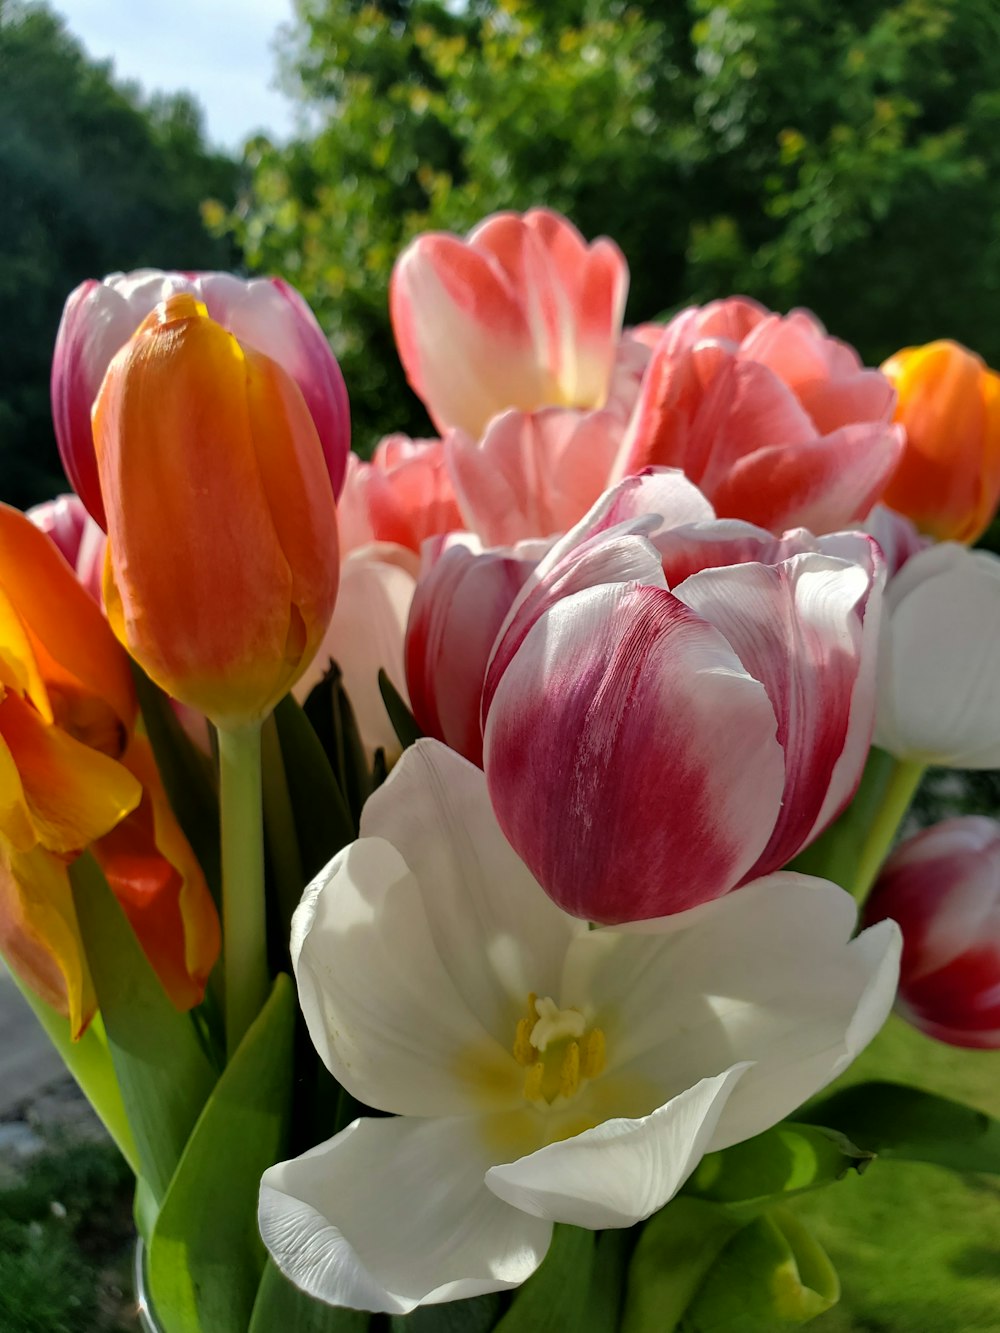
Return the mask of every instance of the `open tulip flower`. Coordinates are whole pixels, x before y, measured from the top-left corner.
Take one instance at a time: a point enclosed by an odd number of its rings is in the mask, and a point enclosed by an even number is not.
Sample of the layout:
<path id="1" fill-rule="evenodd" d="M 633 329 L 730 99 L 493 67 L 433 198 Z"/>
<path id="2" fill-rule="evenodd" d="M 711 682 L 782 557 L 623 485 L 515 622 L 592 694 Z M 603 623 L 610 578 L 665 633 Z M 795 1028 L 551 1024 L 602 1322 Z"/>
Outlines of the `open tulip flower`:
<path id="1" fill-rule="evenodd" d="M 628 1226 L 649 1216 L 675 1195 L 705 1153 L 746 1139 L 775 1123 L 843 1070 L 882 1025 L 894 994 L 900 942 L 889 921 L 851 941 L 856 909 L 847 895 L 829 883 L 789 874 L 770 876 L 726 900 L 636 931 L 592 931 L 549 901 L 502 837 L 480 772 L 441 745 L 426 740 L 410 750 L 364 811 L 360 839 L 338 855 L 306 891 L 293 923 L 292 949 L 301 1006 L 312 1038 L 326 1065 L 356 1098 L 395 1117 L 356 1120 L 333 1139 L 264 1173 L 260 1201 L 260 1232 L 280 1268 L 308 1293 L 334 1304 L 391 1313 L 519 1285 L 544 1259 L 555 1221 L 596 1229 Z"/>
<path id="2" fill-rule="evenodd" d="M 210 315 L 245 345 L 278 361 L 300 389 L 314 423 L 335 492 L 341 488 L 350 444 L 349 408 L 343 378 L 327 341 L 306 302 L 289 284 L 280 279 L 258 278 L 247 281 L 226 273 L 183 273 L 146 269 L 84 281 L 67 299 L 57 335 L 51 382 L 53 417 L 59 449 L 68 476 L 90 513 L 105 528 L 106 522 L 91 426 L 91 410 L 110 362 L 159 303 L 183 292 L 204 303 Z"/>
<path id="3" fill-rule="evenodd" d="M 839 539 L 836 555 L 817 550 L 747 562 L 699 569 L 669 590 L 655 536 L 599 530 L 617 504 L 613 496 L 553 549 L 515 601 L 488 668 L 483 702 L 485 767 L 501 827 L 541 883 L 566 910 L 597 921 L 616 922 L 664 915 L 724 894 L 742 882 L 782 867 L 833 820 L 854 794 L 867 754 L 873 722 L 881 563 L 874 543 L 858 534 Z M 633 498 L 664 483 L 652 475 L 632 482 Z M 715 537 L 716 561 L 732 529 L 723 523 Z"/>
<path id="4" fill-rule="evenodd" d="M 891 383 L 877 371 L 864 369 L 854 350 L 827 335 L 821 324 L 805 310 L 782 317 L 739 297 L 682 312 L 666 326 L 653 353 L 623 446 L 618 475 L 634 473 L 649 465 L 680 467 L 706 494 L 720 516 L 744 519 L 776 532 L 800 525 L 822 534 L 862 521 L 882 493 L 903 451 L 902 428 L 890 424 L 895 397 Z"/>

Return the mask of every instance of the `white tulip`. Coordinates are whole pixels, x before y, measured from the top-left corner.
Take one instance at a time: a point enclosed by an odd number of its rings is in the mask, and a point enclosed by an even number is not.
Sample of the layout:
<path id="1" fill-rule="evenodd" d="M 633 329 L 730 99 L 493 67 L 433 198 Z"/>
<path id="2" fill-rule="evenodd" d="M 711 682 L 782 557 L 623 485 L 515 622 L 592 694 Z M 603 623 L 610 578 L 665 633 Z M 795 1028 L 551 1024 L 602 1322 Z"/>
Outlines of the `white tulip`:
<path id="1" fill-rule="evenodd" d="M 545 1257 L 555 1221 L 593 1228 L 626 1227 L 654 1213 L 678 1191 L 704 1154 L 748 1138 L 775 1124 L 842 1071 L 880 1028 L 893 1001 L 899 960 L 899 930 L 888 920 L 853 939 L 855 903 L 833 884 L 790 873 L 775 874 L 689 912 L 623 929 L 591 929 L 548 899 L 499 832 L 481 771 L 435 741 L 413 746 L 364 810 L 360 840 L 341 852 L 307 890 L 293 922 L 292 952 L 302 1008 L 313 1040 L 329 1069 L 355 1097 L 395 1116 L 359 1120 L 303 1156 L 271 1167 L 262 1179 L 259 1219 L 262 1236 L 279 1267 L 298 1287 L 331 1304 L 392 1313 L 519 1285 Z"/>

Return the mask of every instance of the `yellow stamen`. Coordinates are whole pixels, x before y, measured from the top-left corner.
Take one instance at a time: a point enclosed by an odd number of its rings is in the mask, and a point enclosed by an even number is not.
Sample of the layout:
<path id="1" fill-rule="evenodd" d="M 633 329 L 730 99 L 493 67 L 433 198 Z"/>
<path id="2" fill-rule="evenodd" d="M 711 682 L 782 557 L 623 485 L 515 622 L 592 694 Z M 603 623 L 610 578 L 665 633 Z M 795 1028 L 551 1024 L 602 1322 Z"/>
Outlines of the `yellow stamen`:
<path id="1" fill-rule="evenodd" d="M 532 1018 L 523 1018 L 518 1021 L 513 1049 L 514 1058 L 521 1066 L 532 1066 L 537 1057 L 537 1052 L 531 1043 L 530 1035 L 535 1022 Z"/>
<path id="2" fill-rule="evenodd" d="M 524 1082 L 524 1097 L 530 1102 L 536 1102 L 542 1099 L 542 1092 L 545 1069 L 544 1061 L 536 1061 L 527 1071 Z"/>
<path id="3" fill-rule="evenodd" d="M 578 1041 L 571 1041 L 566 1048 L 559 1073 L 559 1095 L 568 1098 L 574 1095 L 579 1088 L 580 1078 L 580 1049 Z"/>
<path id="4" fill-rule="evenodd" d="M 606 1062 L 606 1041 L 603 1031 L 599 1028 L 592 1028 L 583 1039 L 580 1064 L 580 1074 L 583 1079 L 590 1079 L 596 1077 L 603 1072 Z"/>

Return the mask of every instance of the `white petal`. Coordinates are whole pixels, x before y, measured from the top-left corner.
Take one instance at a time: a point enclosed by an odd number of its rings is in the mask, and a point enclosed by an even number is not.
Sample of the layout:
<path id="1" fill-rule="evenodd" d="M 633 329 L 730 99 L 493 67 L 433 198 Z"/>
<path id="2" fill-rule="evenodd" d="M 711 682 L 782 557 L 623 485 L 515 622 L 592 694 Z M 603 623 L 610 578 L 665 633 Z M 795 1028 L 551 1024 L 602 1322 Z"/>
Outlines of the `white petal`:
<path id="1" fill-rule="evenodd" d="M 362 815 L 361 836 L 382 836 L 396 847 L 419 883 L 425 918 L 442 966 L 469 1008 L 506 1049 L 510 1047 L 529 992 L 555 995 L 567 949 L 572 938 L 586 931 L 586 925 L 569 917 L 550 901 L 501 833 L 488 795 L 483 772 L 440 743 L 426 739 L 409 748 L 384 785 L 369 800 Z"/>
<path id="2" fill-rule="evenodd" d="M 631 1077 L 659 1090 L 664 1099 L 743 1060 L 755 1062 L 729 1100 L 712 1145 L 713 1150 L 752 1136 L 779 1121 L 839 1074 L 871 1039 L 886 1018 L 894 998 L 899 958 L 899 934 L 893 923 L 884 923 L 851 940 L 857 909 L 849 894 L 828 882 L 784 871 L 757 881 L 718 900 L 663 920 L 592 932 L 571 947 L 560 1004 L 583 1007 L 589 1023 L 601 1026 L 606 1038 L 607 1076 Z"/>
<path id="3" fill-rule="evenodd" d="M 594 1229 L 629 1226 L 651 1215 L 676 1194 L 708 1149 L 723 1107 L 748 1065 L 738 1065 L 716 1076 L 704 1079 L 641 1119 L 611 1119 L 570 1139 L 549 1145 L 512 1163 L 491 1167 L 485 1182 L 500 1198 L 534 1216 Z"/>
<path id="4" fill-rule="evenodd" d="M 380 838 L 364 838 L 340 852 L 307 889 L 292 921 L 291 950 L 301 1006 L 313 1044 L 332 1073 L 360 1101 L 380 1109 L 408 1115 L 447 1115 L 517 1104 L 523 1075 L 506 1045 L 499 1045 L 474 1016 L 448 976 L 429 927 L 421 887 L 397 850 Z M 469 952 L 478 959 L 481 945 L 470 939 Z"/>
<path id="5" fill-rule="evenodd" d="M 511 1208 L 488 1190 L 483 1182 L 490 1155 L 483 1153 L 477 1122 L 466 1120 L 423 1121 L 395 1118 L 355 1121 L 334 1138 L 298 1158 L 269 1167 L 262 1178 L 259 1211 L 260 1233 L 279 1268 L 300 1288 L 321 1301 L 357 1309 L 405 1314 L 419 1304 L 438 1303 L 516 1287 L 530 1276 L 546 1256 L 552 1225 Z"/>

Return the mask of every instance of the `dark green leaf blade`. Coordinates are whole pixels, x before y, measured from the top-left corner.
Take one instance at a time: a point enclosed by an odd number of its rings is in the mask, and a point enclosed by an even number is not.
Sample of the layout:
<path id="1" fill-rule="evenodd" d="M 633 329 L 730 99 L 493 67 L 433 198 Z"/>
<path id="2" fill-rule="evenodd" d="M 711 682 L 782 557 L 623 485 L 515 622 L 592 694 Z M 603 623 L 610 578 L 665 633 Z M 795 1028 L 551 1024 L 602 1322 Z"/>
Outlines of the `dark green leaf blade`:
<path id="1" fill-rule="evenodd" d="M 256 1229 L 256 1209 L 260 1175 L 285 1152 L 290 1112 L 295 998 L 290 977 L 279 973 L 269 997 L 220 1078 L 193 1131 L 161 1207 L 147 1255 L 150 1289 L 157 1317 L 171 1333 L 244 1333 L 250 1320 L 266 1257 Z"/>
<path id="2" fill-rule="evenodd" d="M 405 749 L 423 736 L 422 732 L 408 706 L 384 670 L 380 670 L 378 676 L 379 687 L 390 721 L 402 747 Z"/>
<path id="3" fill-rule="evenodd" d="M 595 1232 L 567 1225 L 556 1225 L 548 1254 L 540 1267 L 516 1294 L 511 1307 L 496 1326 L 496 1333 L 577 1333 L 583 1323 L 587 1305 L 595 1251 Z"/>
<path id="4" fill-rule="evenodd" d="M 162 1201 L 193 1126 L 217 1078 L 188 1014 L 180 1013 L 172 1006 L 98 866 L 88 854 L 73 863 L 70 870 L 75 906 L 119 1086 L 140 1161 L 142 1175 L 156 1200 Z"/>

